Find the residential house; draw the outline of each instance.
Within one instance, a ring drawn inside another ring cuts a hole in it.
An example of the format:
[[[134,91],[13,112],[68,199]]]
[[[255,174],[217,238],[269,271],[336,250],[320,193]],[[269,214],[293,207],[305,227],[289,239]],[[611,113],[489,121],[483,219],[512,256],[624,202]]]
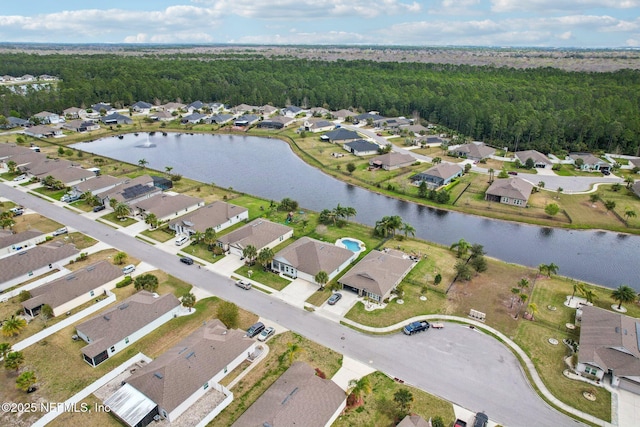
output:
[[[276,116],[269,119],[264,120],[259,122],[257,126],[258,128],[281,129],[285,127],[294,122],[294,119],[284,116]]]
[[[75,246],[56,242],[56,243],[43,244],[31,247],[0,259],[0,292],[13,287],[23,282],[37,277],[48,272],[59,269],[70,261],[76,258],[79,253]]]
[[[171,179],[161,176],[153,175],[151,177],[153,181],[153,185],[158,188],[159,188],[164,191],[168,190],[172,188],[173,188],[173,181],[171,181]]]
[[[333,117],[337,120],[341,122],[345,121],[346,118],[349,117],[353,118],[357,113],[355,113],[349,110],[343,109],[331,113]]]
[[[631,187],[631,189],[636,195],[636,196],[640,197],[640,181],[636,181]]]
[[[152,104],[142,101],[138,101],[131,106],[131,108],[134,112],[142,114],[149,114],[153,106]]]
[[[281,111],[281,115],[291,118],[295,118],[298,114],[302,114],[305,111],[301,108],[296,106],[290,106],[283,108]]]
[[[327,109],[322,107],[313,107],[309,109],[309,112],[312,116],[317,117],[324,117],[331,112]]]
[[[222,247],[224,251],[228,251],[233,254],[241,256],[243,251],[247,246],[252,245],[258,251],[264,248],[272,248],[293,236],[293,228],[272,222],[262,218],[258,218],[242,227],[218,238],[218,245]]]
[[[61,118],[58,114],[49,112],[47,111],[43,111],[38,113],[33,116],[37,123],[46,124],[57,124],[61,122]]]
[[[576,318],[580,323],[580,336],[578,357],[576,371],[588,377],[603,380],[605,376],[609,377],[612,386],[640,395],[640,319],[634,318],[597,307],[584,305],[577,311]]]
[[[209,106],[210,110],[215,113],[219,113],[225,110],[225,106],[223,103],[213,102],[215,103],[210,103]]]
[[[44,154],[30,150],[28,152],[12,155],[2,160],[4,167],[8,167],[7,163],[11,161],[15,162],[18,170],[23,171],[30,166],[41,163],[46,157]]]
[[[185,116],[180,120],[181,124],[195,124],[204,123],[208,116],[205,114],[195,112],[186,116]]]
[[[157,111],[149,114],[149,118],[156,121],[170,121],[176,118],[177,117],[174,117],[172,113],[167,111]]]
[[[303,126],[304,130],[308,132],[318,133],[319,132],[326,132],[335,129],[335,124],[327,120],[318,118],[310,118],[305,120]]]
[[[76,185],[87,180],[92,179],[96,177],[95,173],[86,169],[74,166],[70,166],[68,167],[58,168],[47,174],[50,175],[55,179],[63,183],[67,187],[71,187]],[[42,175],[38,176],[42,178]]]
[[[30,136],[37,138],[45,138],[58,137],[63,136],[62,130],[48,126],[44,125],[38,125],[29,127],[24,130],[24,134]]]
[[[112,264],[106,259],[97,263],[75,271],[67,275],[30,290],[31,298],[23,302],[22,305],[27,315],[34,317],[38,315],[45,304],[49,305],[53,310],[53,315],[58,316],[71,310],[114,288],[123,275],[122,269]]]
[[[68,167],[77,166],[75,163],[64,159],[49,159],[38,153],[39,159],[31,162],[28,164],[23,166],[19,166],[20,170],[30,175],[39,179],[42,179],[51,174],[54,170],[68,168]]]
[[[427,422],[424,418],[416,414],[410,414],[406,415],[396,427],[431,427],[431,422]]]
[[[259,111],[263,116],[265,118],[269,117],[274,114],[278,112],[279,110],[278,108],[268,104],[259,108]]]
[[[9,143],[0,143],[0,160],[4,163],[8,162],[11,158],[17,155],[26,154],[31,154],[34,152],[27,147],[23,147],[15,144]]]
[[[357,258],[357,254],[348,249],[326,242],[324,242],[306,237],[302,237],[278,252],[271,263],[272,269],[293,278],[299,278],[315,284],[315,276],[321,271],[326,272],[331,280]]]
[[[260,107],[248,105],[246,104],[241,104],[237,106],[230,109],[231,113],[235,115],[242,115],[248,113],[255,112],[260,110]]]
[[[169,228],[179,234],[193,234],[196,232],[204,233],[209,228],[213,228],[217,233],[239,222],[248,220],[248,209],[221,201],[216,201],[212,203],[174,220],[169,223]]]
[[[527,150],[515,152],[515,158],[517,159],[524,165],[528,159],[532,159],[534,163],[534,168],[545,168],[552,165],[551,160],[545,155],[535,150]]]
[[[353,123],[356,124],[363,122],[363,123],[367,123],[370,121],[373,123],[380,120],[385,120],[385,117],[381,116],[378,112],[372,111],[370,112],[356,115],[353,119]]]
[[[440,145],[444,144],[448,144],[448,141],[445,140],[438,136],[434,135],[425,135],[417,138],[415,142],[416,145],[441,146]]]
[[[472,142],[472,143],[461,145],[451,148],[449,148],[449,152],[453,155],[460,157],[466,158],[471,160],[478,161],[494,155],[496,150],[481,143],[477,142]]]
[[[406,167],[411,165],[417,160],[409,154],[398,153],[394,152],[390,152],[374,157],[369,162],[369,166],[377,168],[381,168],[385,170],[394,170],[402,167]]]
[[[123,202],[129,205],[153,196],[162,192],[162,190],[154,185],[153,179],[148,175],[143,175],[126,181],[113,187],[106,191],[97,194],[105,206],[109,206],[110,199],[114,199],[118,202]]]
[[[207,119],[207,123],[221,125],[229,122],[233,120],[234,116],[230,114],[217,114],[212,116]]]
[[[629,165],[632,169],[635,168],[639,168],[640,170],[640,158],[635,157],[633,158],[628,159],[629,161]]]
[[[94,195],[107,191],[113,188],[117,185],[130,178],[125,177],[123,178],[121,177],[117,178],[109,175],[101,175],[96,177],[89,180],[86,180],[74,185],[73,188],[74,192],[79,194],[83,194],[86,192],[90,192]]]
[[[116,112],[108,115],[100,118],[100,121],[106,125],[114,125],[133,124],[133,120],[129,117],[123,115]]]
[[[339,128],[332,131],[328,132],[324,134],[320,137],[321,140],[326,141],[333,143],[344,143],[353,141],[357,140],[361,138],[357,132],[349,130],[343,128]]]
[[[93,115],[104,115],[111,114],[116,112],[115,108],[109,104],[103,103],[96,103],[98,104],[94,104],[90,107],[91,111],[92,109]]]
[[[23,119],[16,117],[15,117],[9,116],[11,117],[7,117],[7,124],[4,126],[7,128],[25,127],[29,125],[30,124],[28,120]]]
[[[219,397],[210,399],[226,405],[232,399],[225,399],[232,394],[218,383],[255,352],[256,342],[252,339],[247,337],[244,331],[227,329],[219,319],[211,320],[154,360],[131,375],[115,393],[104,401],[113,414],[129,426],[143,427],[153,422],[155,416],[160,416],[170,423],[174,422],[205,394],[216,393]],[[194,421],[189,425],[197,425]]]
[[[485,192],[485,200],[516,206],[526,206],[529,198],[533,189],[533,184],[530,183],[519,177],[511,177],[506,179],[496,179]]]
[[[406,125],[402,125],[401,124],[400,129],[409,131],[416,135],[422,135],[428,132],[429,129],[419,124],[408,124]]]
[[[568,156],[575,166],[576,165],[580,164],[579,168],[583,171],[608,171],[611,169],[611,165],[607,162],[589,153],[572,153]]]
[[[462,176],[464,169],[458,165],[450,163],[440,163],[428,169],[411,177],[411,181],[416,185],[420,185],[424,181],[430,189],[435,189],[450,183],[456,178]]]
[[[11,230],[0,230],[0,257],[4,256],[29,247],[32,247],[46,240],[46,235],[38,230],[33,229],[13,234]]]
[[[101,129],[99,124],[89,120],[77,119],[79,120],[73,120],[65,123],[62,127],[65,129],[77,132],[88,132],[97,130]]]
[[[337,281],[342,285],[343,289],[354,291],[360,296],[367,296],[375,301],[382,302],[390,296],[391,292],[403,279],[413,267],[415,265],[415,261],[405,254],[398,251],[386,249],[385,251],[374,250],[370,252],[350,270]]]
[[[374,127],[389,130],[396,131],[402,127],[411,125],[413,122],[413,120],[403,117],[391,118],[386,118],[382,118],[374,121],[373,123]]]
[[[138,211],[138,214],[145,218],[150,214],[154,214],[160,222],[165,222],[195,210],[204,205],[203,199],[197,198],[182,194],[177,194],[172,196],[167,194],[157,194],[154,196],[131,204],[132,207]]]
[[[204,108],[208,108],[208,105],[199,100],[191,103],[186,106],[186,110],[190,113],[200,111]]]
[[[380,148],[378,144],[368,141],[361,139],[354,141],[343,144],[343,149],[357,156],[362,156],[378,154]]]
[[[82,109],[77,107],[71,107],[64,110],[63,111],[63,116],[68,119],[78,119],[87,115],[86,109]]]
[[[116,306],[76,326],[77,336],[89,344],[82,349],[83,359],[93,368],[178,315],[181,310],[181,302],[172,294],[160,295],[142,290],[124,300]]]
[[[313,367],[304,362],[299,361],[294,363],[239,417],[232,427],[262,427],[266,426],[275,427],[303,426],[314,427],[329,427],[336,421],[346,406],[346,394],[335,382],[319,377]]]
[[[170,103],[165,104],[158,107],[157,108],[164,111],[171,113],[177,112],[186,111],[186,105],[181,103],[174,102],[170,102]]]
[[[246,127],[252,125],[256,123],[260,120],[260,117],[256,115],[252,114],[246,114],[234,120],[234,126],[241,127]]]

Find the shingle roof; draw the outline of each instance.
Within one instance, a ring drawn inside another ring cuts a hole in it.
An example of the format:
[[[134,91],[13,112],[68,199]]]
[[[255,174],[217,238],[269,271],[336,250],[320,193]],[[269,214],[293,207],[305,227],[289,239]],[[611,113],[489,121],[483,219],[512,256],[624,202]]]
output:
[[[141,291],[126,299],[116,306],[78,325],[76,329],[89,338],[92,342],[81,350],[86,356],[93,358],[102,352],[153,321],[180,305],[180,301],[172,294],[167,294],[157,297],[147,291]]]
[[[378,295],[383,296],[399,283],[406,274],[412,267],[414,263],[412,260],[403,257],[401,253],[394,251],[383,252],[375,250],[370,252],[339,280],[340,283],[360,289],[366,290]]]
[[[56,179],[66,184],[77,180],[95,178],[96,176],[94,172],[78,167],[70,166],[72,167],[60,168],[51,171],[50,174],[52,176]]]
[[[345,392],[336,384],[330,380],[319,378],[312,367],[303,362],[295,362],[251,405],[233,425],[237,427],[258,427],[269,426],[273,427],[308,426],[324,426],[330,421],[332,416],[343,406],[346,400]]]
[[[246,352],[254,343],[253,339],[247,337],[244,331],[227,329],[220,320],[214,319],[198,329],[175,346],[135,373],[126,382],[143,393],[168,412],[172,411],[182,403],[216,374],[221,371],[236,358]]]
[[[552,164],[551,160],[545,155],[535,150],[527,150],[523,151],[515,152],[515,157],[519,159],[523,164],[530,158],[536,163],[542,163],[550,165]]]
[[[512,177],[505,179],[496,179],[486,191],[487,194],[513,199],[528,200],[533,188],[533,185],[527,181],[517,177]]]
[[[376,151],[380,148],[377,144],[364,140],[360,139],[355,141],[349,142],[344,144],[345,146],[350,148],[356,152],[363,152]]]
[[[54,243],[50,243],[45,245],[39,245],[4,258],[0,258],[0,284],[5,282],[27,274],[32,271],[42,268],[79,253],[79,251],[72,245]]]
[[[75,187],[79,192],[83,193],[87,191],[93,191],[102,189],[110,186],[114,186],[129,178],[118,178],[108,175],[101,175],[94,178],[78,183]]]
[[[572,160],[582,159],[585,165],[598,165],[596,164],[605,165],[609,165],[609,163],[589,153],[570,153],[569,156]]]
[[[34,152],[27,147],[24,147],[13,144],[7,143],[0,143],[0,159],[1,159],[21,154],[30,154]]]
[[[153,197],[136,202],[135,207],[149,212],[155,214],[157,218],[162,218],[168,215],[176,214],[186,209],[197,205],[203,202],[203,199],[197,198],[182,194],[179,194],[172,196],[165,194],[158,194]]]
[[[415,414],[408,415],[399,423],[398,423],[396,427],[429,427],[432,425],[429,423],[420,416]]]
[[[37,176],[45,176],[49,174],[53,171],[57,169],[61,169],[70,167],[76,165],[72,162],[64,159],[48,159],[43,157],[41,161],[37,162],[30,163],[30,164],[22,168],[27,171],[32,175]]]
[[[242,248],[252,245],[259,250],[280,237],[292,231],[292,228],[263,219],[259,218],[238,229],[233,231],[228,234],[223,236],[218,239],[220,242]]]
[[[357,132],[349,130],[342,128],[341,128],[328,132],[321,136],[321,140],[322,139],[333,141],[337,141],[352,140],[359,139],[360,137]]]
[[[462,145],[452,150],[452,151],[464,153],[469,157],[476,158],[484,158],[493,155],[496,150],[483,144],[468,143],[468,144]]]
[[[197,231],[203,232],[210,227],[214,228],[243,213],[248,211],[248,209],[220,201],[216,201],[197,210],[181,217],[170,222],[170,226],[177,224],[185,224]]]
[[[390,153],[383,154],[372,159],[371,160],[372,163],[377,164],[384,166],[392,167],[404,165],[409,165],[416,161],[414,157],[409,154],[406,154],[394,152],[388,152]]]
[[[420,175],[428,175],[443,179],[447,179],[461,173],[463,169],[459,166],[455,164],[447,163],[441,163],[434,166],[419,174]]]
[[[0,249],[5,248],[43,235],[44,233],[35,229],[31,229],[23,232],[17,233],[10,233],[6,235],[0,235]]]
[[[594,364],[602,368],[606,372],[610,369],[614,371],[615,376],[640,376],[640,351],[639,347],[640,329],[640,320],[599,308],[590,306],[583,306],[580,334],[580,350],[578,354],[578,363]]]
[[[277,253],[273,259],[287,264],[304,273],[314,276],[320,271],[324,271],[330,274],[334,271],[341,265],[355,256],[354,252],[330,243],[324,242],[306,237],[302,237]]]
[[[91,291],[123,275],[122,270],[105,260],[74,272],[35,288],[30,291],[32,298],[22,303],[23,306],[28,309],[33,309],[45,304],[49,304],[54,309],[59,306]]]
[[[124,202],[142,195],[146,193],[156,192],[160,192],[161,190],[153,186],[153,179],[148,175],[143,175],[127,181],[101,193],[97,196],[103,199],[107,197],[116,199],[118,202],[124,201]],[[135,192],[130,191],[135,188]],[[145,187],[147,188],[140,188]]]

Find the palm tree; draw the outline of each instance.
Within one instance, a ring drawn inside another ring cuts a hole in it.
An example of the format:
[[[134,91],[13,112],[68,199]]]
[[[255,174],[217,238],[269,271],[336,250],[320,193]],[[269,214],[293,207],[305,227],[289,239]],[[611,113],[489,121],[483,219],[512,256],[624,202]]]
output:
[[[489,174],[489,181],[491,184],[494,180],[494,178],[495,170],[493,168],[489,168],[488,172]]]
[[[24,357],[23,353],[19,351],[14,351],[16,352],[11,352],[7,354],[4,360],[4,365],[6,369],[19,370],[20,366],[24,363]]]
[[[536,303],[530,303],[528,307],[528,309],[531,315],[532,320],[535,320],[535,316],[538,312],[538,308]]]
[[[548,277],[550,277],[554,274],[557,274],[559,268],[556,264],[552,263],[551,263],[546,266],[547,268]]]
[[[146,168],[146,166],[149,162],[145,159],[143,158],[138,161],[138,165],[144,169]]]
[[[21,390],[25,392],[29,392],[37,382],[37,379],[32,371],[26,371],[22,373],[16,380],[16,387]]]
[[[113,260],[116,265],[123,265],[126,260],[128,256],[126,253],[122,251],[115,254]]]
[[[10,173],[14,173],[16,172],[17,164],[14,160],[9,160],[7,163],[7,167]]]
[[[297,343],[288,342],[290,343],[287,343],[287,349],[286,353],[288,357],[289,364],[291,365],[298,355],[305,351],[304,348],[300,347]]]
[[[627,222],[630,218],[634,217],[635,218],[637,216],[636,211],[630,208],[626,208],[624,214],[625,218],[626,216]]]
[[[597,301],[597,294],[591,289],[585,288],[583,291],[583,295],[588,303],[593,303],[596,299]]]
[[[20,317],[15,317],[15,315],[12,315],[11,318],[7,319],[3,322],[2,329],[2,335],[8,337],[16,336],[20,334],[20,333],[27,325],[26,321]]]
[[[188,308],[189,312],[190,312],[196,301],[196,297],[193,293],[187,292],[182,297],[182,305]]]
[[[202,241],[204,237],[204,233],[200,232],[201,231],[197,231],[191,235],[191,239],[197,244],[201,242]]]
[[[118,201],[114,198],[110,198],[109,201],[109,205],[115,212],[115,208],[118,204]]]
[[[548,273],[548,268],[546,264],[540,264],[538,267],[539,273],[540,275]]]
[[[585,285],[583,283],[579,282],[574,282],[573,285],[573,292],[571,298],[572,300],[577,292],[581,294],[584,294],[585,289]]]
[[[268,268],[275,255],[271,248],[264,247],[259,253],[257,257],[258,262],[262,265],[263,269],[266,271]]]
[[[401,412],[403,417],[408,414],[411,403],[414,399],[412,394],[407,388],[402,388],[394,393],[394,400],[400,407]]]
[[[516,287],[512,287],[514,288],[511,288],[511,293],[513,294],[511,298],[511,304],[510,309],[513,308],[513,304],[517,296],[520,292],[520,288]]]
[[[329,281],[329,277],[326,271],[321,270],[315,275],[314,279],[321,289],[324,289],[325,284]]]
[[[466,255],[471,247],[471,244],[466,241],[467,240],[461,239],[457,242],[452,244],[450,248],[450,250],[452,250],[456,249],[457,251],[457,258],[461,258]]]
[[[519,295],[521,304],[525,305],[524,304],[527,300],[528,299],[528,295],[523,293],[522,293]]]
[[[626,285],[620,285],[619,287],[611,292],[611,295],[614,300],[619,302],[617,309],[621,310],[622,303],[629,303],[635,301],[637,297],[636,293],[634,289]]]
[[[173,170],[173,167],[169,166],[165,166],[165,170],[168,175],[170,175],[172,170]]]
[[[158,221],[159,223],[157,216],[153,213],[151,213],[147,215],[145,219],[145,223],[150,225],[151,228],[156,228],[158,225]]]
[[[415,233],[416,231],[414,227],[408,223],[403,222],[402,225],[401,230],[405,236],[405,238],[409,236],[407,235],[410,234],[415,237]]]
[[[348,395],[352,397],[354,406],[358,406],[363,400],[364,396],[372,392],[372,386],[370,380],[368,376],[364,376],[358,380],[353,379],[349,381],[348,391]]]
[[[528,288],[529,286],[529,282],[526,278],[522,278],[517,284],[521,291],[525,289],[523,288]]]
[[[631,176],[627,176],[624,181],[626,184],[626,188],[629,189],[633,185],[635,181],[633,177]]]
[[[118,202],[120,203],[117,203],[114,209],[115,214],[118,219],[122,219],[126,217],[130,214],[130,210],[128,205],[127,204],[123,202]]]
[[[7,354],[11,352],[12,348],[11,344],[6,342],[2,342],[4,343],[0,343],[0,358],[2,358],[6,357]]]
[[[214,246],[217,240],[217,234],[214,228],[210,227],[206,229],[204,233],[203,242],[208,246],[208,250],[212,250],[213,244]]]
[[[344,207],[344,212],[345,220],[348,221],[350,217],[356,216],[357,212],[357,211],[355,208],[351,207]]]
[[[246,258],[249,265],[253,264],[254,260],[257,256],[257,249],[252,245],[247,245],[243,250],[242,254],[244,258]]]

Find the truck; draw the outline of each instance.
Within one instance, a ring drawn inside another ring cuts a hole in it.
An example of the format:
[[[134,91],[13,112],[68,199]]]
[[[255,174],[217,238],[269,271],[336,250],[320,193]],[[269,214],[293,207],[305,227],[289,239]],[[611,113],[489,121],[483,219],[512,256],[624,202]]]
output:
[[[413,334],[428,330],[430,326],[429,322],[425,321],[417,321],[411,323],[407,325],[403,328],[403,333],[407,335],[413,335]]]

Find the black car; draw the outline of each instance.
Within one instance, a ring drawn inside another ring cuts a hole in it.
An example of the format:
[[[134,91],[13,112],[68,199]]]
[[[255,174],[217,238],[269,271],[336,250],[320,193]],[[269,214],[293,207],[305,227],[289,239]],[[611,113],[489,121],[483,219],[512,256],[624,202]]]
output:
[[[475,417],[475,421],[474,422],[473,427],[486,427],[488,423],[488,417],[485,413],[481,412],[477,412]]]
[[[188,257],[181,257],[180,260],[183,263],[188,265],[192,265],[194,262],[194,260],[192,258]]]
[[[261,322],[258,322],[253,325],[247,330],[247,336],[251,338],[252,338],[259,334],[265,329],[265,325]]]
[[[97,212],[101,211],[105,209],[105,206],[103,205],[98,205],[93,208],[93,212]]]
[[[610,175],[610,171],[605,169],[606,170],[601,170],[602,174],[606,176]]]

